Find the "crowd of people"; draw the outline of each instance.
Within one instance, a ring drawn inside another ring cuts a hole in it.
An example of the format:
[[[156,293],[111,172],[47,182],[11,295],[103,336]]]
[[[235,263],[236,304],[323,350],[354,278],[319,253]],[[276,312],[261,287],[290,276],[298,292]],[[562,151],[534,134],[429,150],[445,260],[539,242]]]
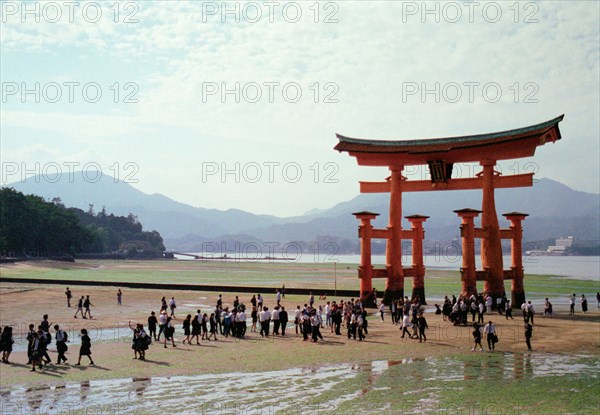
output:
[[[57,324],[51,324],[46,313],[36,329],[34,324],[29,324],[29,330],[26,336],[27,344],[27,365],[31,365],[31,371],[35,373],[36,367],[40,370],[49,364],[53,364],[48,352],[48,346],[52,344],[52,336],[51,327],[54,331],[54,338],[58,355],[56,361],[58,365],[66,363],[68,359],[65,354],[68,350],[67,341],[69,343],[68,332],[64,330]],[[2,352],[2,363],[10,363],[9,358],[12,352],[14,343],[13,330],[11,326],[5,326],[0,335],[0,349]],[[81,342],[78,361],[75,365],[80,365],[82,356],[87,356],[91,365],[94,365],[91,355],[91,340],[85,328],[80,330]]]
[[[181,329],[183,333],[182,343],[201,345],[201,341],[217,341],[221,338],[234,337],[240,339],[246,338],[249,325],[251,333],[258,333],[261,337],[278,336],[285,336],[290,322],[290,316],[281,301],[285,294],[283,290],[277,290],[276,303],[272,310],[264,304],[264,299],[260,294],[254,295],[249,300],[250,313],[248,318],[246,305],[236,295],[230,306],[224,306],[222,295],[219,294],[214,310],[209,313],[197,309],[195,315],[189,314],[181,321]],[[304,341],[312,340],[314,342],[325,341],[321,329],[329,328],[331,334],[342,336],[342,326],[346,329],[348,339],[364,340],[368,332],[367,312],[360,300],[356,299],[327,302],[325,306],[315,306],[314,294],[310,293],[307,303],[302,306],[298,305],[293,313],[293,322],[296,335],[302,336]],[[164,296],[157,316],[153,310],[147,319],[147,331],[143,323],[128,323],[133,333],[132,347],[135,359],[145,360],[147,348],[154,343],[162,344],[164,348],[177,347],[175,342],[176,322],[174,311],[176,304],[173,296],[168,304]]]
[[[132,348],[136,359],[145,360],[148,348],[154,343],[161,344],[161,336],[163,348],[177,347],[175,340],[176,327],[180,324],[183,333],[182,344],[198,344],[202,341],[217,341],[221,338],[233,337],[244,339],[250,326],[250,333],[258,333],[262,337],[285,336],[292,317],[295,335],[302,336],[304,341],[324,341],[322,330],[328,327],[331,334],[341,336],[343,327],[348,339],[364,340],[368,332],[367,310],[360,299],[327,301],[325,306],[315,304],[315,296],[310,292],[307,303],[302,306],[298,304],[291,316],[281,302],[286,295],[283,287],[276,292],[274,309],[267,307],[261,294],[253,295],[249,301],[249,317],[247,313],[247,307],[236,295],[230,306],[224,306],[222,294],[218,296],[214,309],[209,313],[197,309],[196,315],[189,314],[179,323],[175,313],[177,306],[174,296],[169,301],[163,296],[158,317],[153,310],[147,320],[147,330],[143,323],[129,323],[133,336]],[[469,313],[472,327],[473,350],[483,350],[482,339],[486,337],[488,350],[493,351],[498,340],[497,330],[491,319],[485,324],[485,316],[495,313],[508,319],[513,319],[510,300],[504,295],[496,299],[495,306],[492,296],[480,294],[468,296],[445,296],[442,306],[435,304],[435,314],[442,315],[442,319],[456,325],[469,326]],[[28,362],[33,372],[53,363],[48,353],[48,347],[52,342],[52,328],[57,352],[56,365],[67,363],[68,333],[57,324],[51,323],[45,314],[39,325],[30,324],[26,338]],[[388,309],[392,324],[400,326],[401,338],[419,339],[421,343],[427,341],[426,332],[428,328],[423,306],[418,297],[411,299],[404,297],[391,302]],[[521,306],[524,324],[524,337],[528,350],[532,350],[531,341],[533,331],[535,312],[532,302],[528,301]],[[12,326],[5,326],[0,332],[0,350],[3,363],[9,363],[14,343]],[[80,329],[81,342],[77,365],[81,364],[82,357],[87,356],[90,365],[94,365],[91,355],[91,340],[86,329]],[[79,313],[83,319],[92,318],[90,295],[85,295],[78,300],[75,319]],[[551,302],[545,298],[543,317],[551,317],[554,312]],[[569,298],[569,314],[574,314],[577,296],[574,292]],[[582,293],[580,301],[582,313],[588,312],[587,300]],[[382,301],[378,308],[382,323],[385,318],[386,307]],[[65,292],[67,299],[67,307],[71,307],[72,293],[68,287]],[[123,294],[120,288],[117,293],[117,305],[122,306]],[[600,292],[596,296],[600,308]]]

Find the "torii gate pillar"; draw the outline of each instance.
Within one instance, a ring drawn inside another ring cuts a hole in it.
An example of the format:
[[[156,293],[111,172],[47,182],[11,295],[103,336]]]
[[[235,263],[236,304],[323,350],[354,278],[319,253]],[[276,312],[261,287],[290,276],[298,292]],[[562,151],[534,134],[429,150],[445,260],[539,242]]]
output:
[[[412,224],[412,257],[413,279],[412,300],[418,297],[420,304],[426,304],[424,282],[425,270],[423,256],[423,245],[424,233],[423,224],[430,216],[418,215],[413,215],[405,217]]]
[[[522,260],[522,221],[529,215],[518,212],[510,212],[502,215],[512,222],[510,229],[512,231],[511,246],[511,257],[512,261],[511,268],[512,272],[511,297],[511,303],[513,308],[520,308],[525,301],[525,296],[523,280],[524,278],[524,272]]]
[[[367,300],[372,294],[373,289],[372,284],[373,270],[371,258],[371,243],[373,226],[371,224],[371,220],[373,220],[380,214],[364,211],[362,212],[353,213],[357,219],[361,220],[361,224],[359,227],[359,233],[361,254],[361,258],[359,271],[360,285],[360,299]]]
[[[402,298],[404,295],[404,277],[401,260],[402,252],[402,227],[401,223],[402,219],[402,182],[404,179],[402,175],[403,166],[390,167],[391,171],[390,184],[390,198],[389,221],[388,228],[390,232],[386,248],[386,261],[388,270],[385,290],[384,295],[384,303],[388,304],[397,298]]]
[[[481,256],[483,269],[488,272],[488,276],[485,281],[484,286],[484,290],[487,294],[492,295],[494,308],[496,303],[496,298],[502,296],[504,292],[504,278],[501,241],[499,224],[495,206],[494,187],[494,182],[495,176],[499,174],[494,171],[496,160],[484,160],[479,163],[483,166],[482,176],[483,184],[482,189],[483,193],[482,202],[482,214],[481,225],[485,235],[482,239],[481,246]]]
[[[477,281],[475,257],[474,243],[475,235],[474,220],[482,211],[468,208],[454,211],[462,220],[461,228],[462,248],[462,261],[461,274],[462,288],[461,295],[468,297],[478,294],[477,289]]]

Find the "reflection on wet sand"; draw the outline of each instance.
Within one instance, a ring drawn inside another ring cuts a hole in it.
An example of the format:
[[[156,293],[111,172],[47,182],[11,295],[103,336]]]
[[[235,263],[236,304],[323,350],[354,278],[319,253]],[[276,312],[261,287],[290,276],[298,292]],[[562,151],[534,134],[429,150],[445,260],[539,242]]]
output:
[[[421,394],[429,400],[440,382],[452,387],[448,382],[495,382],[499,380],[524,379],[547,376],[573,376],[577,377],[595,375],[596,365],[578,363],[578,359],[587,357],[536,353],[503,353],[502,352],[450,358],[407,359],[388,361],[375,361],[364,364],[343,364],[320,367],[301,368],[259,373],[231,373],[217,375],[206,375],[83,381],[54,387],[22,387],[0,388],[0,401],[3,413],[60,413],[59,408],[76,408],[84,414],[87,409],[109,413],[146,413],[155,411],[157,407],[166,408],[173,413],[275,413],[293,408],[305,408],[307,395],[314,399],[333,390],[333,398],[323,399],[328,403],[310,407],[310,413],[329,413],[344,402],[353,405],[360,402],[360,396],[374,391],[402,389],[410,379],[411,393]],[[235,400],[227,399],[234,396]]]

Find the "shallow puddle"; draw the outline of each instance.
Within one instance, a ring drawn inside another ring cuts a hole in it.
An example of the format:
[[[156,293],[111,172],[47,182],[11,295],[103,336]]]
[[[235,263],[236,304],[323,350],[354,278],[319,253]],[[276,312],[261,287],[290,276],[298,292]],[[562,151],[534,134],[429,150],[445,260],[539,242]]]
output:
[[[142,414],[159,412],[184,414],[332,414],[342,405],[359,405],[366,394],[388,394],[400,389],[400,395],[418,394],[424,397],[418,401],[421,408],[435,407],[436,390],[464,386],[466,381],[505,381],[543,377],[596,378],[598,361],[593,364],[581,363],[591,356],[558,355],[538,353],[483,353],[471,356],[451,358],[405,359],[390,361],[374,361],[369,364],[343,364],[311,368],[296,368],[287,370],[255,373],[208,374],[189,376],[134,378],[89,381],[52,386],[19,387],[0,387],[0,414],[105,414]],[[406,379],[410,379],[411,387],[406,389]],[[366,413],[357,406],[356,413]]]

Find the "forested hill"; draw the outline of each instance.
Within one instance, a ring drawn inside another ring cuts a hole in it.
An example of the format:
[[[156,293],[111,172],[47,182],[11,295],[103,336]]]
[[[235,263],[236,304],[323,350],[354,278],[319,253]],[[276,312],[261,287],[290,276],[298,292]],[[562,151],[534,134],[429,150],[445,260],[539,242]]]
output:
[[[156,231],[146,232],[135,215],[130,214],[126,217],[106,213],[104,209],[97,213],[93,212],[93,205],[87,212],[77,208],[66,208],[58,197],[49,202],[38,196],[26,195],[11,188],[5,187],[0,190],[0,254],[15,256],[53,256],[74,255],[79,253],[96,254],[119,252],[131,256],[142,255],[146,257],[161,255],[165,249],[161,235]]]

